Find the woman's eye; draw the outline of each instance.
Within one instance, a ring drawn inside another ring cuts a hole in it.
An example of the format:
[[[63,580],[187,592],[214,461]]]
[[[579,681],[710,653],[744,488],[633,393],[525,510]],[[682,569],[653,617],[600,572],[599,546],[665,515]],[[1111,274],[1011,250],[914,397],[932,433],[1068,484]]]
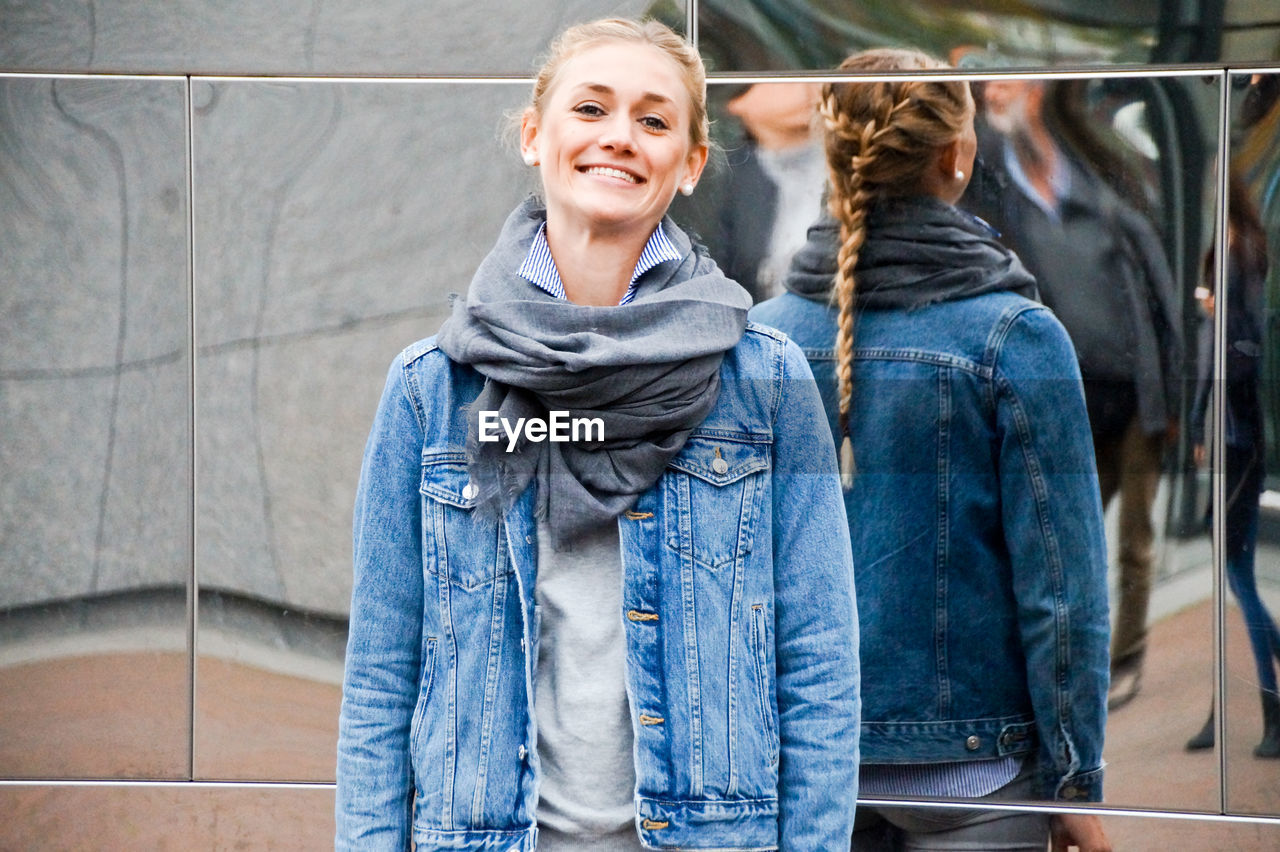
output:
[[[652,116],[646,116],[641,120],[643,125],[650,130],[664,130],[668,129],[668,125],[666,121],[660,117]]]
[[[600,105],[593,103],[584,103],[575,107],[574,111],[582,115],[594,117],[604,115],[604,110]]]

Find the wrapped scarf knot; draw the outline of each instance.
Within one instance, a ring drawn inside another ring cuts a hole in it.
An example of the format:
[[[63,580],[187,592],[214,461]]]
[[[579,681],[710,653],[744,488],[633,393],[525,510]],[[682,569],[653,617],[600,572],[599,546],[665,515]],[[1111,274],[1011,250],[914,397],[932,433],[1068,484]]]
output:
[[[635,298],[624,306],[584,306],[553,297],[516,273],[546,213],[532,198],[511,213],[494,248],[477,269],[465,299],[458,299],[438,335],[438,346],[453,361],[473,367],[485,377],[484,387],[468,413],[467,459],[479,511],[501,515],[534,479],[538,480],[538,514],[545,518],[557,546],[627,510],[656,480],[718,400],[719,369],[725,353],[736,345],[744,330],[751,299],[667,218],[662,226],[683,257],[661,263],[638,278]],[[498,418],[514,424],[521,418],[545,418],[550,410],[603,423],[603,440],[490,442],[479,442],[479,415],[495,411]]]

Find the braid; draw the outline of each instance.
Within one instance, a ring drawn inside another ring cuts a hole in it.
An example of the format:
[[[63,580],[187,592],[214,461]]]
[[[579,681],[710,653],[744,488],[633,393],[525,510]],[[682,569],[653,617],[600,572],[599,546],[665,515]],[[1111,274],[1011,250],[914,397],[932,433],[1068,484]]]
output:
[[[830,183],[828,209],[840,226],[840,241],[832,298],[838,314],[835,347],[839,429],[844,438],[841,445],[841,467],[845,488],[851,487],[854,470],[849,425],[853,394],[855,271],[867,234],[867,222],[872,206],[881,198],[913,191],[933,158],[932,151],[957,137],[966,118],[971,115],[972,103],[965,83],[918,79],[874,83],[842,82],[825,84],[820,105]],[[848,58],[840,70],[921,70],[941,67],[941,63],[917,51],[871,50]]]
[[[867,121],[859,127],[851,116],[840,111],[833,91],[828,93],[821,108],[829,135],[839,141],[837,158],[846,160],[847,165],[841,168],[829,157],[830,174],[833,190],[828,199],[830,212],[840,224],[841,243],[837,256],[837,271],[833,295],[838,313],[835,347],[840,433],[847,434],[849,413],[852,402],[852,375],[854,330],[855,272],[859,251],[865,239],[867,214],[876,195],[863,176],[868,173],[874,174],[880,142],[894,131],[893,116],[910,102],[909,98],[894,99],[883,98],[878,117]]]
[[[858,172],[849,173],[847,193],[832,193],[829,202],[832,213],[840,224],[841,244],[837,254],[837,271],[833,296],[838,312],[838,325],[835,345],[837,368],[839,415],[839,425],[841,433],[847,432],[849,411],[852,400],[852,374],[854,329],[853,310],[856,288],[855,269],[861,247],[865,239],[867,214],[873,195],[862,187]]]

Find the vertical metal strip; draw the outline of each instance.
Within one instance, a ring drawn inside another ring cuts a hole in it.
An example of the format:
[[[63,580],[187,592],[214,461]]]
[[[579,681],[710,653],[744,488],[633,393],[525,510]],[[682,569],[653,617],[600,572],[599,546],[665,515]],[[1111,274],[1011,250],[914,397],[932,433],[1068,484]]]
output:
[[[1219,804],[1221,813],[1227,813],[1226,709],[1225,634],[1225,576],[1226,490],[1224,429],[1225,425],[1227,304],[1228,224],[1227,220],[1228,180],[1230,165],[1230,70],[1221,71],[1218,138],[1218,167],[1215,204],[1217,216],[1214,280],[1214,330],[1212,394],[1213,401],[1212,422],[1211,472],[1213,517],[1212,530],[1212,557],[1214,584],[1214,607],[1215,693],[1217,697],[1215,720],[1219,781]]]
[[[195,248],[194,213],[195,200],[194,185],[194,117],[192,76],[186,76],[186,127],[187,217],[188,373],[188,434],[190,491],[188,495],[190,572],[188,577],[187,598],[188,700],[188,778],[195,781],[196,655],[196,643],[198,615],[196,536],[197,483],[196,446],[196,339],[194,257]]]
[[[698,23],[698,6],[699,0],[685,0],[686,4],[686,34],[687,40],[697,48],[699,40]]]

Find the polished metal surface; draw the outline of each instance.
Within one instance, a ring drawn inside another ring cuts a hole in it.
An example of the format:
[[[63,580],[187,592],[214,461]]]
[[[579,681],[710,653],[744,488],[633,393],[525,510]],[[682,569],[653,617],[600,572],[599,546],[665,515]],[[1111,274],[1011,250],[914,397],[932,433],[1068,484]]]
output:
[[[200,777],[331,779],[346,614],[350,596],[350,516],[363,445],[388,366],[402,347],[434,332],[449,309],[449,294],[462,293],[510,208],[533,186],[507,140],[506,113],[520,108],[526,85],[325,83],[196,80],[193,84],[197,460],[197,560],[200,589],[197,642],[196,774]],[[303,716],[305,732],[323,731],[328,740],[296,742],[278,729]],[[269,693],[275,713],[243,699],[257,682],[279,682]]]
[[[460,4],[447,11],[314,2],[307,13],[185,2],[143,12],[136,4],[0,1],[0,69],[36,73],[0,75],[0,592],[0,779],[209,779],[330,781],[350,579],[350,513],[363,444],[389,362],[404,345],[434,332],[516,201],[535,186],[508,139],[505,116],[523,105],[528,85],[478,77],[527,73],[549,38],[571,21],[650,8],[679,22],[692,15],[714,72],[783,72],[830,68],[857,39],[800,41],[778,22],[843,11],[842,32],[869,41],[914,39],[979,78],[1021,67],[1075,70],[1049,81],[1075,100],[1073,117],[1111,152],[1094,168],[1153,223],[1176,284],[1187,351],[1179,436],[1169,445],[1153,512],[1157,533],[1148,658],[1139,692],[1111,715],[1109,806],[1280,815],[1270,760],[1253,756],[1262,728],[1258,678],[1241,616],[1203,522],[1221,464],[1198,468],[1189,427],[1204,324],[1195,292],[1216,233],[1218,125],[1229,123],[1231,164],[1242,169],[1277,258],[1280,113],[1263,107],[1271,69],[1231,74],[1229,112],[1221,103],[1222,71],[1107,72],[1117,63],[1271,61],[1280,39],[1263,3],[1226,2],[1220,22],[1193,17],[1161,31],[1161,3],[1143,2],[1067,20],[1062,3],[1036,3],[1024,18],[921,1],[882,15],[875,4],[807,3],[572,3],[546,11]],[[726,103],[744,84],[712,79],[717,137],[727,154],[677,218],[707,235],[734,177],[727,161],[742,138]],[[1261,302],[1262,398],[1270,469],[1280,471],[1274,334],[1275,260]],[[1280,501],[1263,493],[1255,585],[1270,610],[1280,605]],[[1220,749],[1192,755],[1182,749],[1213,701],[1224,708]],[[1225,694],[1214,696],[1214,575],[1219,576]],[[454,81],[340,78],[344,75],[453,74]],[[191,78],[55,74],[82,71],[192,74]],[[273,74],[334,76],[326,80],[272,79]],[[1228,356],[1219,333],[1206,356]]]
[[[189,665],[186,624],[191,561],[189,373],[185,85],[183,80],[65,79],[0,79],[0,409],[0,679],[0,775],[14,777],[182,777],[189,771]],[[149,712],[136,712],[143,695]]]
[[[135,73],[274,74],[458,74],[529,73],[550,40],[571,23],[612,15],[637,15],[646,7],[637,0],[569,0],[549,9],[545,4],[481,0],[477,2],[424,3],[413,0],[312,0],[306,3],[185,0],[154,4],[112,0],[5,0],[0,6],[0,71],[94,71]],[[683,3],[671,3],[679,21],[683,21]]]
[[[1280,40],[1280,23],[1267,0],[1227,0],[1221,3],[1186,3],[1175,0],[1143,0],[1127,3],[1032,0],[1015,4],[921,0],[700,0],[696,5],[700,46],[716,71],[757,71],[820,70],[835,66],[846,54],[869,47],[913,45],[961,66],[978,69],[1108,66],[1148,63],[1260,63],[1274,60]]]
[[[1227,235],[1229,264],[1218,270],[1227,283],[1228,298],[1216,297],[1215,353],[1219,370],[1213,387],[1214,409],[1223,419],[1221,443],[1215,445],[1225,458],[1223,492],[1226,506],[1218,532],[1222,537],[1224,646],[1222,702],[1227,709],[1222,721],[1225,797],[1228,811],[1256,815],[1280,812],[1274,779],[1280,768],[1280,698],[1276,691],[1276,673],[1280,666],[1280,633],[1274,621],[1280,606],[1280,483],[1276,459],[1280,456],[1280,395],[1276,395],[1280,352],[1276,318],[1280,281],[1280,204],[1275,190],[1280,179],[1280,73],[1240,71],[1230,75],[1230,176]],[[1267,267],[1249,270],[1241,260],[1255,248],[1264,252]],[[1257,436],[1238,428],[1236,420],[1255,420],[1263,427]],[[1256,529],[1250,529],[1250,511],[1257,512]],[[1266,475],[1251,478],[1249,470],[1257,468]]]

